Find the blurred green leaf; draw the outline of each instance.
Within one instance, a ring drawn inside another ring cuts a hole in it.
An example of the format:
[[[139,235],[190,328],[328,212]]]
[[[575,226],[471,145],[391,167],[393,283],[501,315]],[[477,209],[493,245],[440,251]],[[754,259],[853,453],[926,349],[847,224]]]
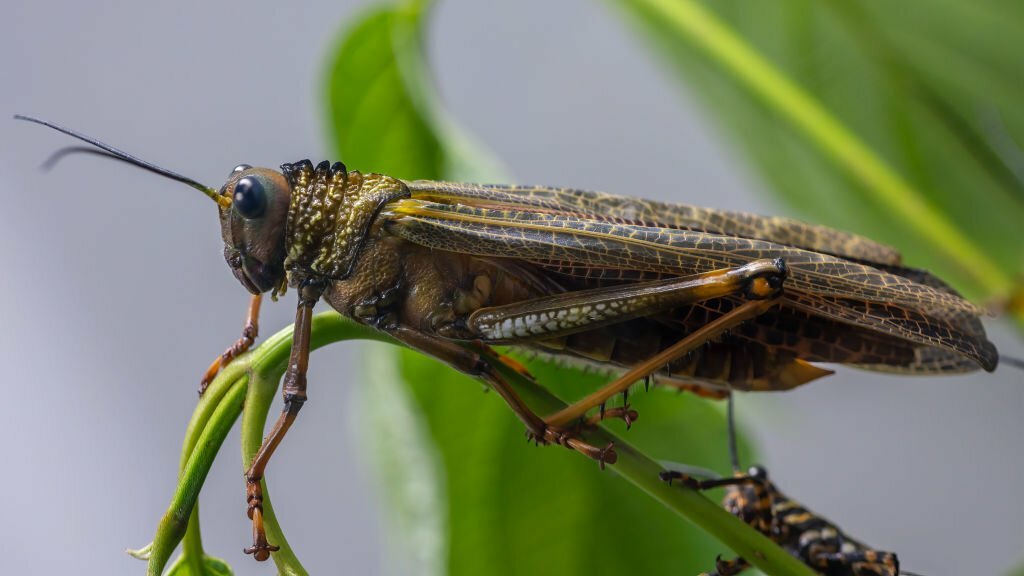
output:
[[[327,99],[332,141],[348,166],[366,172],[383,172],[406,178],[416,177],[436,179],[442,177],[445,161],[441,141],[412,95],[426,88],[407,84],[406,67],[399,63],[401,59],[415,57],[420,41],[418,24],[424,9],[421,3],[408,3],[401,6],[376,8],[353,21],[332,61],[327,84]]]
[[[1024,236],[1018,232],[1024,217],[1024,158],[1017,143],[1024,142],[1024,112],[1019,105],[1024,62],[1016,57],[1024,46],[1018,24],[1024,21],[1024,4],[1005,2],[966,3],[913,0],[904,3],[785,0],[781,2],[616,0],[684,81],[699,96],[753,162],[774,191],[815,221],[863,233],[901,248],[909,264],[933,269],[976,297],[1006,296],[1013,280],[1024,272]],[[813,131],[833,129],[819,117],[812,128],[801,124],[800,116],[814,116],[815,106],[904,180],[903,198],[864,175],[865,161],[843,163]],[[789,111],[743,76],[776,74],[810,99]],[[765,62],[755,70],[740,71],[710,45],[734,34],[740,45]],[[685,10],[708,15],[721,29],[686,30],[692,19],[667,17]]]
[[[448,543],[448,506],[446,476],[439,450],[427,425],[423,412],[412,397],[408,387],[399,372],[398,349],[390,346],[367,345],[362,367],[363,379],[368,385],[353,390],[354,405],[359,409],[352,410],[353,424],[360,431],[370,430],[366,442],[360,445],[363,462],[374,471],[374,485],[388,497],[382,519],[383,529],[388,535],[383,561],[385,574],[418,574],[424,576],[440,576],[447,573]]]
[[[412,353],[397,354],[402,376],[423,414],[441,455],[447,484],[449,536],[449,574],[493,574],[696,573],[712,567],[715,554],[729,552],[691,524],[680,522],[676,515],[608,471],[600,472],[594,462],[557,447],[537,447],[524,441],[523,426],[497,394],[471,392],[473,381],[431,359]],[[628,433],[619,422],[609,425],[647,453],[665,459],[720,470],[728,470],[724,420],[718,407],[692,396],[655,390],[647,394],[635,392],[630,400],[642,418]],[[562,397],[577,397],[605,382],[605,378],[533,361],[529,367],[540,382]]]
[[[500,173],[498,163],[450,120],[439,104],[422,51],[422,26],[429,7],[427,1],[384,3],[352,21],[330,62],[326,87],[327,116],[331,130],[329,139],[346,164],[363,172],[379,172],[402,178],[479,180],[494,177]]]
[[[387,400],[375,390],[368,410],[376,450],[396,452],[374,456],[400,527],[395,535],[422,573],[436,573],[441,563],[449,574],[610,573],[614,571],[692,573],[711,568],[716,553],[729,553],[704,534],[612,474],[599,472],[595,463],[557,447],[537,448],[524,442],[524,428],[497,395],[469,392],[465,377],[413,352],[379,352],[368,355],[370,375],[400,380],[401,386],[385,385]],[[331,63],[327,87],[327,105],[336,149],[351,168],[408,178],[496,180],[496,164],[453,125],[439,107],[422,53],[423,3],[413,2],[372,9],[347,30]],[[628,436],[654,457],[728,470],[724,417],[719,408],[697,398],[658,391],[633,397],[642,419]],[[572,399],[597,387],[604,379],[543,365],[530,364],[541,383]],[[441,529],[448,531],[439,543],[424,536]]]

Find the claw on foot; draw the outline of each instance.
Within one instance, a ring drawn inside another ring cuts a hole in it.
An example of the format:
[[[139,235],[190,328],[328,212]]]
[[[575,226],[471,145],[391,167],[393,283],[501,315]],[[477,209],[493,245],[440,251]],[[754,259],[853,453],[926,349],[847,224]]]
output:
[[[264,539],[263,543],[256,543],[251,547],[243,549],[243,552],[248,555],[252,555],[254,559],[260,562],[266,561],[270,558],[270,554],[279,550],[278,546],[268,544]]]
[[[220,356],[211,363],[201,380],[198,392],[198,394],[201,398],[210,384],[219,372],[222,367],[227,364],[226,353]]]
[[[598,460],[600,469],[604,470],[606,464],[614,464],[617,460],[617,454],[614,449],[614,444],[610,441],[606,446],[600,449],[594,458]]]
[[[255,546],[243,549],[244,553],[253,556],[255,560],[262,562],[269,559],[271,552],[279,550],[279,547],[265,544],[263,547]]]
[[[253,556],[256,560],[261,562],[269,559],[271,553],[280,550],[279,546],[271,545],[267,540],[263,520],[262,496],[259,482],[248,482],[247,487],[247,500],[248,504],[247,515],[252,520],[253,532],[253,546],[244,549],[243,552]]]
[[[249,514],[253,521],[253,546],[244,549],[243,552],[253,556],[255,560],[262,562],[268,560],[271,553],[280,550],[279,546],[271,545],[267,540],[263,524],[262,505],[250,506]]]
[[[596,427],[602,420],[610,418],[620,418],[625,422],[627,430],[630,429],[632,424],[638,420],[638,411],[631,409],[629,405],[624,406],[607,409],[602,413],[590,416],[583,424],[584,427]]]

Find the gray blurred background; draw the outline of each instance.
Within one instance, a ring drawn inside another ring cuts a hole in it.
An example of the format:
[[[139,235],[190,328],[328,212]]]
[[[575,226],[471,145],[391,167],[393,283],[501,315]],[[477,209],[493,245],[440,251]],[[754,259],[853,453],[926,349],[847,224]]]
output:
[[[194,190],[112,162],[78,156],[44,176],[38,165],[69,139],[36,126],[3,119],[0,130],[0,247],[4,268],[0,283],[4,464],[0,479],[0,574],[139,574],[145,566],[121,552],[148,542],[173,490],[181,441],[203,369],[240,331],[247,297],[224,264],[214,207]],[[286,8],[275,2],[80,3],[7,3],[0,25],[0,115],[33,114],[64,124],[217,187],[238,162],[265,165],[328,156],[320,92],[326,57],[345,21],[362,2],[316,1]],[[667,79],[645,48],[603,4],[581,0],[498,3],[444,0],[433,15],[429,48],[443,98],[456,119],[498,155],[519,182],[574,186],[736,209],[795,215],[792,209],[773,202],[677,84]],[[993,374],[911,380],[849,370],[789,394],[742,397],[740,415],[781,487],[876,547],[898,551],[906,569],[931,575],[1000,573],[1024,558],[1024,499],[1020,499],[1023,373],[1005,369]],[[340,345],[313,355],[310,402],[269,469],[277,509],[296,551],[313,574],[378,573],[384,541],[370,473],[356,466],[359,432],[346,423],[355,384],[356,345]],[[237,435],[230,435],[202,494],[206,549],[228,560],[239,574],[271,574],[273,563],[258,565],[240,554],[250,540]],[[294,306],[290,301],[266,307],[261,326],[266,336],[291,322]],[[1002,324],[988,324],[1003,353],[1024,356],[1020,340]]]

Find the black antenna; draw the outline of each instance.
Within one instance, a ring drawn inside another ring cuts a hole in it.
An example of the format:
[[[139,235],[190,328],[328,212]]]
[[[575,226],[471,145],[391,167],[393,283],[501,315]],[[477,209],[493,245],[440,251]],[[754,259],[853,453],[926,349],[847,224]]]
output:
[[[84,147],[76,146],[63,148],[50,157],[44,165],[47,170],[66,156],[75,153],[92,153],[116,159],[151,172],[188,185],[202,192],[222,206],[230,206],[230,199],[222,196],[216,190],[185,176],[160,167],[97,140],[56,124],[37,118],[21,115],[14,115],[15,119],[27,121],[45,126],[94,146],[101,150],[94,150]]]
[[[41,165],[41,169],[45,171],[50,171],[62,160],[66,157],[73,154],[89,154],[107,158],[126,163],[136,167],[138,165],[124,158],[102,150],[85,146],[74,145],[64,147],[57,150]]]
[[[731,464],[734,472],[740,471],[739,464],[739,460],[734,417],[734,398],[735,392],[730,391],[727,401],[727,416],[728,438]]]

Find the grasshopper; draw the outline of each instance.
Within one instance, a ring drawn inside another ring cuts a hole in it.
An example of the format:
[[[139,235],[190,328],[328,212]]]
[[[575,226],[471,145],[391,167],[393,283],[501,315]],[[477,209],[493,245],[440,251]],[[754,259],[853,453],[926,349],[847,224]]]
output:
[[[977,308],[929,273],[903,266],[896,250],[850,233],[780,217],[766,217],[562,188],[468,184],[403,179],[348,170],[342,163],[299,161],[273,169],[238,165],[218,190],[45,120],[18,116],[90,144],[62,149],[52,159],[81,150],[117,159],[196,188],[216,203],[228,267],[251,296],[242,337],[213,362],[202,380],[204,387],[222,367],[255,342],[263,293],[276,298],[290,288],[297,293],[294,341],[283,383],[284,409],[246,473],[248,513],[253,523],[254,543],[246,552],[263,561],[276,549],[264,534],[260,482],[270,458],[306,401],[310,329],[313,306],[322,299],[343,315],[388,334],[401,343],[484,381],[507,402],[537,443],[566,445],[606,465],[616,462],[615,447],[588,445],[576,432],[591,412],[644,379],[720,398],[731,390],[777,391],[790,389],[832,373],[813,362],[831,362],[871,369],[920,374],[952,373],[995,368],[999,356],[982,329]],[[490,348],[500,343],[621,372],[613,381],[555,414],[534,414],[501,376],[496,363],[514,363]]]
[[[693,489],[704,490],[726,486],[722,504],[725,509],[775,542],[781,547],[819,573],[828,576],[916,576],[911,572],[901,571],[898,557],[895,553],[875,550],[850,537],[835,524],[807,509],[781,492],[768,478],[766,469],[760,466],[752,466],[744,472],[739,466],[733,410],[734,401],[730,393],[727,410],[730,454],[733,468],[733,477],[699,480],[686,473],[670,470],[661,472],[661,479],[669,483],[677,481]],[[716,571],[699,576],[734,576],[751,567],[749,562],[741,557],[728,560],[719,556],[716,560]]]

